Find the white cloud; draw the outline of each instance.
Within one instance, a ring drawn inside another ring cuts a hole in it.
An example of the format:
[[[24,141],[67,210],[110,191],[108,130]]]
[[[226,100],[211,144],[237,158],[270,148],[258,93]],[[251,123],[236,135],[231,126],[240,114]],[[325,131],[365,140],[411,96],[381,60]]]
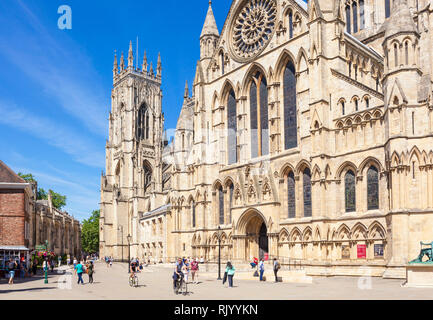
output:
[[[89,166],[103,168],[105,165],[104,147],[100,146],[96,146],[91,143],[88,138],[79,134],[73,129],[54,121],[31,114],[10,104],[0,101],[0,123],[19,129],[43,140],[49,144],[61,150],[72,157],[75,161]]]

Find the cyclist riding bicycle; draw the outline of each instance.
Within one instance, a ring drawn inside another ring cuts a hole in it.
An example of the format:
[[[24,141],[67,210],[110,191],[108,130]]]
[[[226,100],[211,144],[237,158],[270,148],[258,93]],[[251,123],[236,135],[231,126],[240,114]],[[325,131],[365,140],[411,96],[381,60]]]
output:
[[[136,265],[135,261],[132,261],[130,264],[130,269],[131,273],[130,277],[133,278],[131,277],[135,276],[136,270]]]
[[[182,271],[183,263],[182,259],[180,257],[177,262],[174,270],[173,279],[173,288],[176,294],[179,288],[184,276]]]

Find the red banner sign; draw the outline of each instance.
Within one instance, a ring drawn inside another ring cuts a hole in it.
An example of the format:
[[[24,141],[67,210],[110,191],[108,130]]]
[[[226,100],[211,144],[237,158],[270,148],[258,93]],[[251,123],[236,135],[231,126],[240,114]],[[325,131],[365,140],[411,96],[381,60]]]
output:
[[[357,248],[357,255],[358,259],[365,259],[366,257],[366,245],[358,245]]]

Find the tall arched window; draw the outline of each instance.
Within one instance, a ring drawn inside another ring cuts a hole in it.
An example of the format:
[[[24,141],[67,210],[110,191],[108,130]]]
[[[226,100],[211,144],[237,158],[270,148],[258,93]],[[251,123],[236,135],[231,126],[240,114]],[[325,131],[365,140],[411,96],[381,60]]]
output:
[[[372,166],[368,169],[367,174],[367,196],[368,210],[375,210],[379,209],[379,178],[378,169],[374,166]]]
[[[192,228],[195,228],[196,226],[196,211],[195,202],[193,199],[191,203],[192,219]]]
[[[369,109],[369,99],[367,96],[365,99],[365,103],[366,109]]]
[[[409,65],[409,48],[408,41],[406,41],[405,44],[405,64],[408,65]]]
[[[294,173],[291,171],[288,175],[287,179],[288,199],[288,218],[295,218],[296,216],[296,205],[295,186],[295,180]]]
[[[345,115],[345,103],[342,99],[341,104],[342,115]]]
[[[150,166],[147,162],[144,162],[143,165],[143,187],[145,191],[147,190],[151,183],[152,179],[152,170]]]
[[[390,0],[385,0],[385,17],[388,18],[389,18],[391,13],[391,9]]]
[[[222,225],[224,224],[224,195],[223,190],[221,185],[218,190],[218,195],[219,213],[219,224]]]
[[[358,31],[358,12],[357,3],[355,2],[354,1],[352,5],[353,19],[353,33],[357,33]]]
[[[227,223],[231,223],[232,221],[232,213],[233,203],[234,189],[234,185],[232,184],[230,184],[229,189],[229,222]]]
[[[347,5],[345,9],[346,13],[346,29],[348,33],[351,33],[351,10],[349,5]]]
[[[365,11],[364,0],[359,0],[360,12],[360,30],[363,30],[365,27]]]
[[[305,168],[303,174],[303,189],[304,209],[304,217],[311,217],[312,215],[312,202],[311,181],[311,173],[309,168]]]
[[[228,96],[227,106],[228,118],[228,133],[227,137],[228,143],[228,165],[233,164],[238,161],[237,140],[237,118],[236,101],[235,94],[233,89],[231,89]]]
[[[293,13],[290,9],[289,16],[289,37],[290,39],[293,38]]]
[[[297,130],[297,107],[296,76],[294,64],[290,60],[286,66],[283,77],[284,109],[284,136],[285,150],[297,147],[298,143]]]
[[[224,56],[224,52],[221,52],[220,55],[221,65],[222,75],[226,74],[225,73],[225,69]]]
[[[356,188],[355,175],[352,170],[348,170],[345,176],[345,206],[346,212],[355,212],[356,210]]]
[[[394,47],[394,52],[395,66],[397,69],[398,65],[398,46],[395,42]]]
[[[268,111],[268,99],[267,84],[266,80],[262,74],[259,72],[253,77],[250,89],[250,94],[251,140],[251,154],[252,158],[263,156],[269,154],[269,134]]]
[[[355,111],[359,111],[359,103],[357,98],[355,98],[354,101],[355,107]]]
[[[139,109],[137,117],[136,136],[137,140],[140,141],[145,139],[149,139],[149,115],[147,106],[144,103]]]

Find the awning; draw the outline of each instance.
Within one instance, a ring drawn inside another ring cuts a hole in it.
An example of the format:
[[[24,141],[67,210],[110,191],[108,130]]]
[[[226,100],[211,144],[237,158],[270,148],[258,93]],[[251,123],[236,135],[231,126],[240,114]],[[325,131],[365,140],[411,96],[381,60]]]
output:
[[[17,251],[29,251],[29,249],[24,246],[0,246],[0,250]]]

